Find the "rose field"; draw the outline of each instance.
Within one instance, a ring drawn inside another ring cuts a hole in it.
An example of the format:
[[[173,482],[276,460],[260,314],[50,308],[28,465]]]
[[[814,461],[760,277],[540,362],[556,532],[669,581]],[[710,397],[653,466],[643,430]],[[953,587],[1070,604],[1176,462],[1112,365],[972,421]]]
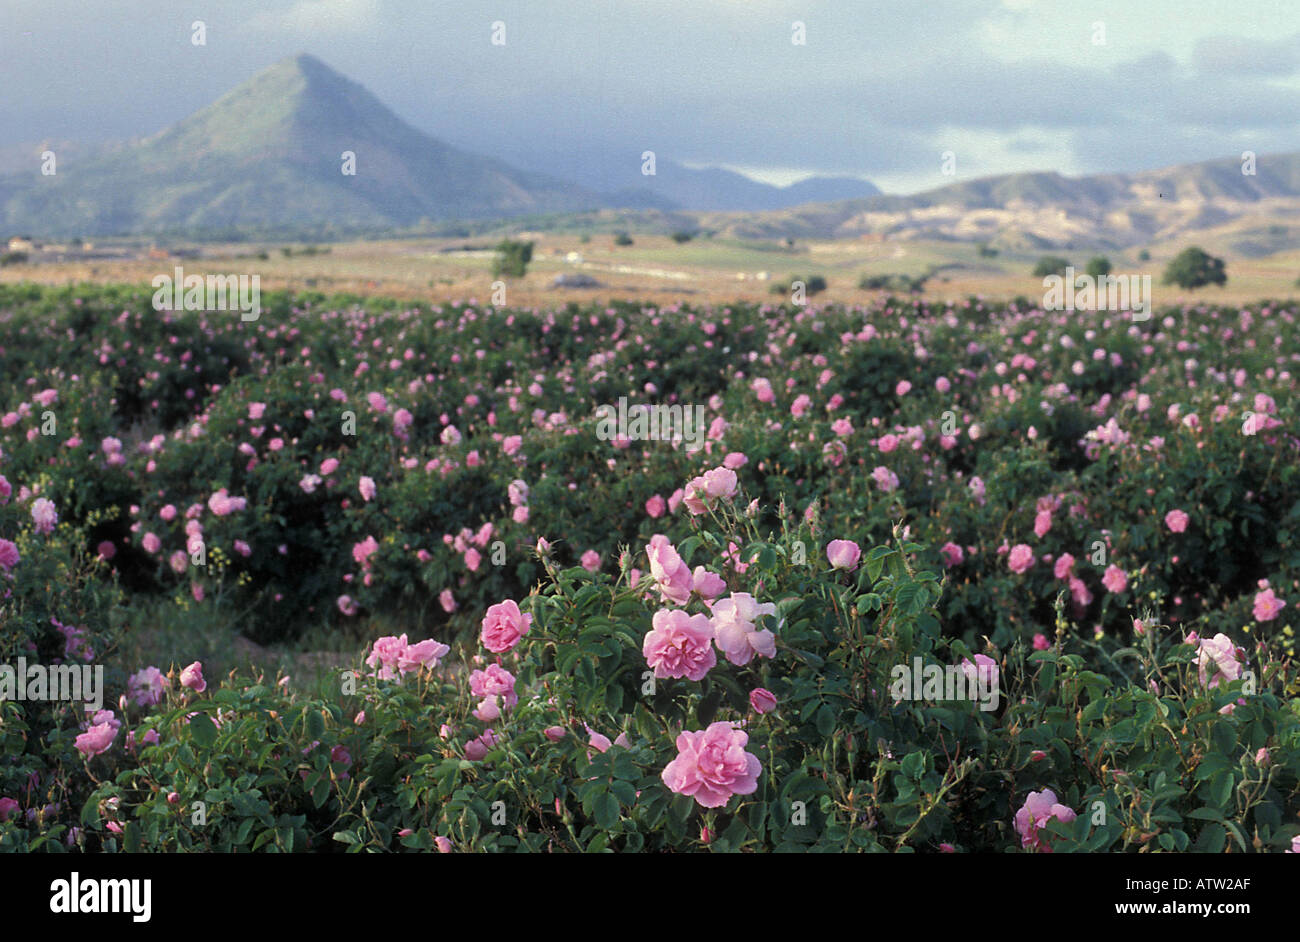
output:
[[[0,672],[0,849],[12,851],[528,851],[1205,852],[1300,853],[1300,701],[1293,617],[1300,602],[1299,308],[1292,302],[1165,307],[1143,322],[1126,313],[1044,310],[1032,304],[881,299],[867,306],[573,304],[548,310],[309,294],[265,294],[259,318],[155,310],[149,287],[0,285],[0,664],[103,668],[99,702],[18,692],[22,671]],[[637,428],[601,435],[597,410],[620,402],[703,410],[702,447]]]

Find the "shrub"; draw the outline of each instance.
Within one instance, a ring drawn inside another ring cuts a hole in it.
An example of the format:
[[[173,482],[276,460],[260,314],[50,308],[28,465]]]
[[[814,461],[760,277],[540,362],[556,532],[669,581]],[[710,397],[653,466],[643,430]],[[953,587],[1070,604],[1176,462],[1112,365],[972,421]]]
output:
[[[1167,265],[1161,281],[1166,284],[1173,284],[1185,289],[1194,289],[1210,284],[1225,285],[1227,278],[1223,260],[1209,255],[1198,247],[1193,246],[1182,251]]]
[[[1048,255],[1040,258],[1032,272],[1034,278],[1045,278],[1055,274],[1064,277],[1070,264],[1067,259],[1057,256]]]
[[[492,271],[494,277],[522,278],[525,274],[529,263],[531,262],[534,243],[505,239],[497,245]]]

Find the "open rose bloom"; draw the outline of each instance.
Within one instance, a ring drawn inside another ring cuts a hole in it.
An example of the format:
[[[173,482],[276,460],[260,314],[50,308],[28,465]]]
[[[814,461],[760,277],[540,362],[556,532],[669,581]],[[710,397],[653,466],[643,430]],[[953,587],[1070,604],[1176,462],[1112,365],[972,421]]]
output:
[[[761,764],[758,758],[744,749],[749,737],[731,722],[713,722],[704,731],[682,731],[675,741],[680,754],[661,772],[662,781],[675,793],[692,796],[704,808],[718,808],[726,804],[733,794],[747,795],[756,791]]]
[[[747,664],[755,655],[770,658],[776,655],[775,636],[771,630],[758,628],[757,623],[762,616],[776,613],[775,603],[760,603],[749,593],[733,593],[729,598],[716,601],[712,607],[712,619],[714,638],[718,648],[731,663],[740,666]]]
[[[690,513],[696,515],[702,514],[716,506],[718,500],[731,500],[737,492],[738,480],[735,471],[725,467],[719,467],[706,472],[702,475],[691,480],[686,487],[684,500]]]
[[[661,609],[652,617],[652,630],[647,633],[643,642],[643,655],[657,678],[686,678],[693,681],[700,681],[716,665],[716,656],[713,650],[714,631],[708,617],[702,614],[688,615],[685,611]]]
[[[512,649],[530,629],[533,615],[521,612],[516,601],[507,599],[488,608],[481,625],[481,640],[485,648],[494,653],[500,654]]]
[[[1199,639],[1198,673],[1201,684],[1211,689],[1217,686],[1221,680],[1231,682],[1240,678],[1242,670],[1239,651],[1225,634],[1220,633],[1209,639]]]
[[[647,548],[650,565],[650,571],[663,601],[683,606],[689,600],[694,584],[693,574],[689,567],[681,558],[666,536],[654,534]]]
[[[1041,792],[1029,792],[1024,805],[1017,812],[1015,818],[1015,826],[1022,839],[1022,848],[1032,848],[1047,853],[1051,853],[1051,846],[1036,833],[1053,819],[1065,822],[1074,821],[1078,815],[1071,809],[1059,803],[1055,794],[1051,789],[1045,789]]]

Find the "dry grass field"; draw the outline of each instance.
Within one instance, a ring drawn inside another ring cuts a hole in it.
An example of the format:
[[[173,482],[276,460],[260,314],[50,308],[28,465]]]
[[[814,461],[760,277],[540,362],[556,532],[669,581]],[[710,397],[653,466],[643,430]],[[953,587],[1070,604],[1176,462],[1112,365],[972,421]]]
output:
[[[980,256],[974,244],[936,241],[863,239],[785,243],[701,238],[679,245],[666,236],[633,234],[633,245],[617,246],[610,234],[522,233],[514,236],[536,242],[527,276],[507,282],[508,302],[513,305],[546,306],[574,301],[636,298],[652,304],[777,300],[771,286],[801,275],[823,275],[829,287],[816,300],[862,303],[881,293],[857,287],[863,275],[930,275],[923,295],[932,299],[1043,297],[1042,281],[1029,276],[1037,255]],[[210,245],[198,247],[199,257],[151,257],[147,246],[135,247],[131,258],[33,262],[0,268],[0,282],[73,283],[144,283],[181,265],[187,273],[257,274],[265,291],[283,288],[448,301],[474,298],[485,303],[492,297],[492,248],[498,237],[483,238],[361,241],[334,244],[304,255],[304,245]],[[1109,253],[1115,274],[1151,274],[1156,305],[1195,303],[1204,300],[1227,303],[1297,296],[1300,249],[1255,259],[1227,257],[1229,281],[1225,287],[1188,292],[1158,284],[1165,263],[1183,245],[1153,246],[1151,260],[1141,262],[1135,253]],[[584,275],[597,281],[596,287],[556,287],[559,275]],[[1093,252],[1054,250],[1081,270]]]

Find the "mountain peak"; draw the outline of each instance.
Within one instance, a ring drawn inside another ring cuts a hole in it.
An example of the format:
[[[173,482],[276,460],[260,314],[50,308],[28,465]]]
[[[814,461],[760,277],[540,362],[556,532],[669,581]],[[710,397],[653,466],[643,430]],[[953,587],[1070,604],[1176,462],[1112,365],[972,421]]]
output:
[[[43,218],[50,231],[73,230],[93,235],[166,227],[198,231],[263,230],[285,225],[330,227],[337,230],[406,226],[424,220],[586,210],[600,201],[579,187],[520,171],[490,159],[464,153],[408,125],[365,88],[306,52],[275,62],[207,106],[156,135],[83,167],[79,174],[59,178],[56,184],[9,194],[0,190],[0,216],[12,227],[31,218]]]

